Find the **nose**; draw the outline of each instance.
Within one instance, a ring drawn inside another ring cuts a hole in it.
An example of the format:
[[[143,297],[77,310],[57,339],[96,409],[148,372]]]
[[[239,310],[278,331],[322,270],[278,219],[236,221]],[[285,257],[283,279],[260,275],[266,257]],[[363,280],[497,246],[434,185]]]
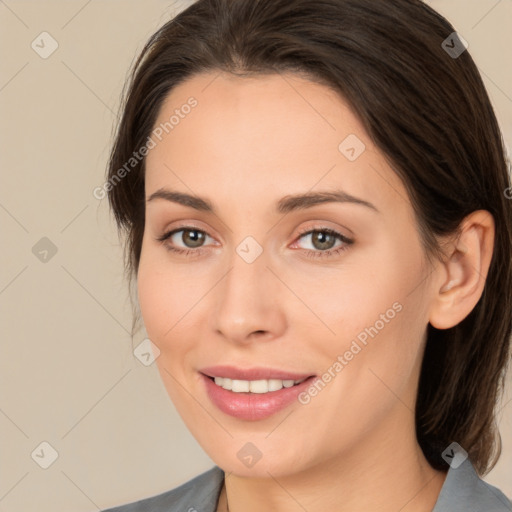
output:
[[[211,319],[216,334],[220,335],[230,342],[238,344],[249,344],[257,340],[262,341],[269,341],[282,336],[286,328],[286,318],[282,292],[283,286],[272,271],[267,267],[267,260],[263,254],[251,263],[246,262],[236,253],[230,261],[231,265],[230,270],[216,288],[216,294],[214,298],[216,304]]]

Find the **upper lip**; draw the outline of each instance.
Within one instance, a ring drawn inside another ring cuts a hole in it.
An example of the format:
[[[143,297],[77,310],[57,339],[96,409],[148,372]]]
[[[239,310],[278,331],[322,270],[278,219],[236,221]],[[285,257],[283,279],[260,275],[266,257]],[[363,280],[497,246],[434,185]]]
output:
[[[216,366],[206,367],[198,370],[205,375],[211,377],[221,377],[239,380],[246,380],[250,381],[255,380],[268,380],[272,379],[287,380],[302,380],[314,375],[311,374],[307,374],[276,369],[260,367],[246,368],[239,368],[227,365],[220,365]]]

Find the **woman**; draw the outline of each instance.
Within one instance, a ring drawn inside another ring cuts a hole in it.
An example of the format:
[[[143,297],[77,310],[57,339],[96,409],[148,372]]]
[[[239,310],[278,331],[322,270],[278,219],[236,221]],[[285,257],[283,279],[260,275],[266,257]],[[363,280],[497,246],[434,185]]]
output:
[[[149,41],[135,65],[109,166],[108,197],[119,226],[126,233],[127,267],[136,282],[142,316],[163,382],[182,419],[217,466],[175,490],[111,510],[124,511],[390,511],[512,510],[506,495],[479,479],[496,463],[500,448],[494,417],[510,355],[512,283],[512,214],[506,191],[510,186],[500,132],[484,86],[464,42],[447,21],[419,0],[199,0],[160,29]]]

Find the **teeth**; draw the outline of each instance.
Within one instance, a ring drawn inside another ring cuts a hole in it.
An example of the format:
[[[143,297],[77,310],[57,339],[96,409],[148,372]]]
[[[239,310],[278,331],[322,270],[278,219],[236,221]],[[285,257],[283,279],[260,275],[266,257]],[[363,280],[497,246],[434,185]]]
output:
[[[232,380],[232,386],[231,390],[234,392],[249,392],[250,390],[250,383],[249,381],[239,380],[234,380],[236,379]]]
[[[214,380],[215,384],[224,389],[232,391],[236,393],[247,392],[262,394],[279,390],[283,388],[289,388],[304,381],[306,379],[298,380],[282,380],[278,379],[260,380],[246,381],[248,380],[239,380],[220,377],[215,377]]]
[[[282,389],[283,385],[283,381],[281,380],[275,379],[271,379],[269,380],[268,381],[268,391],[276,391]]]
[[[257,380],[255,381],[238,381],[241,382],[247,382],[249,386],[249,391],[252,393],[267,393],[269,390],[268,381],[266,380]]]

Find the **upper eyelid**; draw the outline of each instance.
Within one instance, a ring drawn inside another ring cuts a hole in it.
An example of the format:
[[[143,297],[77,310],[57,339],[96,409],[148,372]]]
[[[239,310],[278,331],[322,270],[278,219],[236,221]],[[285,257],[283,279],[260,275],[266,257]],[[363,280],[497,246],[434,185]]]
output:
[[[308,234],[315,232],[329,232],[348,240],[352,240],[352,236],[343,233],[338,229],[326,226],[322,226],[318,227],[312,226],[314,227],[305,228],[304,230],[300,230],[297,236],[299,238]]]

